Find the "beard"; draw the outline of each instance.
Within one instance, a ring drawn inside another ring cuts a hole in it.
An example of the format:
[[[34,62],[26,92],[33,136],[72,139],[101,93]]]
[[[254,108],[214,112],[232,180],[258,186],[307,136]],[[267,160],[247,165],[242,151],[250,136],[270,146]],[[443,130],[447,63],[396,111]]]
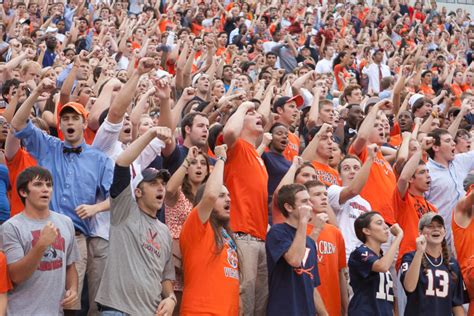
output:
[[[223,216],[219,215],[215,212],[212,212],[211,217],[212,220],[217,226],[226,228],[229,225],[230,219],[228,216]]]

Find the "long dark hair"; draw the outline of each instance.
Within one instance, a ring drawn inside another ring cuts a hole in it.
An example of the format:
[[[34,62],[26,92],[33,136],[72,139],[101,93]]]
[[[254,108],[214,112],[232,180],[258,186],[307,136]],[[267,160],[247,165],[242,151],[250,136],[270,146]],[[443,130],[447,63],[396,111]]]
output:
[[[183,180],[182,187],[181,185],[181,190],[186,198],[187,199],[191,202],[195,201],[195,196],[193,192],[192,191],[192,186],[189,180],[189,178],[188,174],[186,174]],[[207,180],[209,176],[210,172],[210,167],[208,157],[207,155],[201,152],[197,155],[200,156],[200,155],[204,157],[206,162],[206,166],[207,174],[203,181],[204,184]]]
[[[215,255],[220,254],[224,247],[224,238],[219,228],[223,228],[231,238],[232,242],[236,245],[236,239],[235,241],[234,233],[230,227],[229,222],[224,223],[219,221],[216,217],[213,210],[209,219],[209,222],[214,233],[215,245]],[[200,202],[203,197],[205,189],[205,184],[202,184],[198,189],[196,193],[193,205],[194,208]],[[237,247],[237,254],[240,263],[241,257]]]

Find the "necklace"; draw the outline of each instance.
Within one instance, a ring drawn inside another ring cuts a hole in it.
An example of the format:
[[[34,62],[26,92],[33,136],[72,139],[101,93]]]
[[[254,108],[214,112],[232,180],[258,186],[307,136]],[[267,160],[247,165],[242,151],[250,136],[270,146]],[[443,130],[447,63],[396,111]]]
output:
[[[436,268],[442,265],[443,263],[443,258],[441,255],[441,259],[440,263],[439,263],[436,265],[431,261],[426,253],[424,255],[425,257],[432,266]]]

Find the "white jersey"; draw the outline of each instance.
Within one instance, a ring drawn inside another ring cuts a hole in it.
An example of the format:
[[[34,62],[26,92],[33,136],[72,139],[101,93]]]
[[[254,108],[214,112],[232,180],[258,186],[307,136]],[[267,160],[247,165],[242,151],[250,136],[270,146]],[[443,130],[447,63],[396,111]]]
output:
[[[328,196],[329,202],[336,214],[339,228],[344,238],[346,255],[346,260],[348,260],[351,252],[363,243],[355,236],[354,223],[357,217],[366,212],[370,211],[371,207],[370,203],[358,195],[348,200],[342,205],[339,202],[340,195],[344,187],[333,185],[328,188]]]

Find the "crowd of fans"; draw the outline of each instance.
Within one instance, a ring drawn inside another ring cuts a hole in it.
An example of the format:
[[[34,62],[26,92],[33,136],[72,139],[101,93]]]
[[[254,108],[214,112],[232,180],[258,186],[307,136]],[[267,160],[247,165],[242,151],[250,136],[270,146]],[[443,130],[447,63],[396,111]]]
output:
[[[466,10],[449,11],[435,2],[384,1],[250,0],[172,0],[88,1],[4,0],[0,5],[0,224],[0,315],[387,315],[474,315],[474,246],[474,190],[474,147],[474,21]]]

